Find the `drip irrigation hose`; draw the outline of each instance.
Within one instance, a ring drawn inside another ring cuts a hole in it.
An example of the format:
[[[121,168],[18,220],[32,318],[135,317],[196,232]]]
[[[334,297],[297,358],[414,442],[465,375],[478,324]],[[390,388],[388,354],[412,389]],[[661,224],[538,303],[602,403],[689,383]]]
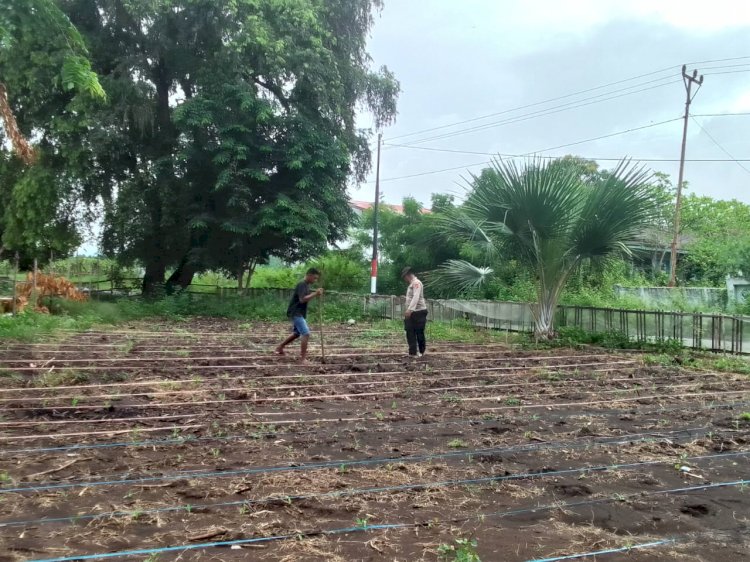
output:
[[[278,432],[274,431],[260,432],[252,435],[242,434],[222,436],[195,437],[191,436],[163,439],[129,441],[106,443],[87,443],[49,447],[45,447],[14,449],[0,449],[0,456],[7,455],[58,452],[93,449],[103,449],[125,447],[147,447],[181,445],[197,442],[208,442],[239,441],[265,437],[282,436],[294,436],[325,433],[325,430],[312,430],[310,431],[298,431]],[[436,427],[452,425],[485,425],[497,423],[496,419],[489,420],[481,419],[455,419],[450,421],[396,425],[396,429],[432,426]],[[632,412],[632,409],[624,410],[585,412],[577,412],[558,414],[557,418],[580,417],[600,417],[610,415],[622,415]],[[724,404],[712,404],[698,408],[695,413],[709,410],[730,409],[750,406],[750,402],[732,402]],[[684,410],[684,406],[638,412],[639,415],[649,415]],[[294,423],[317,424],[323,421],[331,421],[316,419],[306,420],[295,420]],[[351,421],[372,422],[378,422],[378,418],[370,418],[362,417]],[[268,425],[289,425],[293,422],[268,422]],[[389,430],[394,426],[389,426],[385,428],[375,427],[376,430]],[[336,418],[334,423],[340,423],[342,419]]]
[[[671,538],[667,539],[632,545],[618,548],[614,548],[588,552],[571,555],[560,556],[548,558],[530,560],[526,562],[556,562],[566,560],[572,560],[625,552],[629,552],[633,550],[637,550],[657,547],[676,543],[678,539]]]
[[[636,470],[645,466],[656,466],[669,463],[672,461],[644,461],[643,462],[606,466],[588,467],[542,472],[533,472],[509,475],[468,479],[456,479],[443,481],[364,488],[357,488],[310,494],[283,496],[269,496],[264,498],[232,501],[209,504],[183,505],[149,509],[139,509],[138,513],[142,515],[244,506],[259,505],[282,501],[288,503],[295,501],[331,499],[361,495],[398,492],[459,486],[485,484],[508,481],[531,479],[545,479],[551,477],[564,476],[594,472],[600,473],[612,470]],[[95,514],[80,514],[72,516],[8,522],[0,524],[0,528],[34,525],[49,523],[70,523],[104,518],[130,516],[133,511],[115,511]],[[685,458],[683,462],[750,455],[750,451],[735,453],[722,453],[713,455]]]
[[[402,529],[432,526],[436,523],[458,523],[479,520],[489,517],[511,517],[517,515],[530,514],[559,509],[567,509],[622,500],[621,496],[617,498],[605,498],[575,502],[550,504],[531,508],[500,512],[484,513],[466,517],[437,521],[410,523],[376,524],[327,530],[322,530],[264,537],[192,544],[93,554],[31,560],[27,562],[75,562],[141,555],[157,555],[163,553],[231,546],[238,546],[294,539],[393,529]],[[640,498],[661,495],[689,493],[695,491],[735,486],[744,486],[750,484],[750,479],[689,487],[632,494],[624,498]]]

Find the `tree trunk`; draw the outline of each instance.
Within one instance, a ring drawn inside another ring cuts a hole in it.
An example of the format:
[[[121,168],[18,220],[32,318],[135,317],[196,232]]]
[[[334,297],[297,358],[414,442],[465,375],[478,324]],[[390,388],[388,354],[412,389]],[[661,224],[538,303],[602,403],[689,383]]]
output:
[[[254,272],[255,268],[257,267],[258,261],[254,259],[255,260],[251,260],[247,266],[247,275],[245,287],[246,290],[249,290],[251,286],[251,282]]]
[[[238,287],[237,285],[238,290],[238,294],[242,295],[243,287],[243,283],[245,268],[244,264],[242,264],[239,268],[237,273]]]
[[[535,318],[535,325],[534,334],[536,339],[540,340],[544,339],[549,340],[555,338],[555,316],[558,304],[563,290],[570,276],[576,269],[578,264],[574,263],[559,272],[559,278],[554,280],[549,287],[544,281],[544,274],[540,272],[540,286],[538,290],[538,301],[532,310]]]
[[[172,294],[176,291],[177,287],[184,290],[191,284],[194,276],[197,272],[197,267],[188,257],[184,257],[177,268],[167,280],[165,285],[166,293],[168,294]]]
[[[17,121],[10,105],[7,94],[7,89],[4,83],[0,82],[0,116],[2,119],[5,131],[17,156],[27,164],[33,163],[35,159],[35,151],[26,138],[21,132],[18,126]]]
[[[146,264],[145,272],[142,285],[142,292],[145,297],[154,299],[163,296],[164,292],[164,278],[166,271],[166,267],[163,263],[157,262],[151,262]]]
[[[534,335],[537,340],[548,340],[553,339],[555,334],[554,329],[554,319],[557,303],[548,298],[543,298],[536,306]]]

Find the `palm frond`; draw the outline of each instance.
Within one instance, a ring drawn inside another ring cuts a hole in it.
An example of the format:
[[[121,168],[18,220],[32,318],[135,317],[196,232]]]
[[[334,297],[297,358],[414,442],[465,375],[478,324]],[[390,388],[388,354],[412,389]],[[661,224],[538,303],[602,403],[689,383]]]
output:
[[[555,166],[548,162],[537,160],[529,160],[521,167],[511,160],[494,159],[492,168],[478,177],[473,191],[466,204],[467,212],[474,215],[480,214],[493,223],[502,223],[521,243],[532,244],[532,231],[544,239],[559,237],[569,230],[572,218],[576,215],[583,201],[583,192],[580,178],[573,169],[563,166]]]
[[[618,251],[622,251],[654,218],[657,208],[652,192],[648,187],[649,174],[644,168],[622,161],[612,172],[607,174],[588,189],[585,203],[571,233],[571,250],[582,259],[598,259]]]
[[[492,223],[479,216],[471,214],[461,209],[456,209],[442,215],[437,219],[441,229],[441,235],[449,237],[453,239],[470,245],[487,262],[491,261],[497,257],[499,251],[496,236],[509,234],[508,230],[502,225]]]
[[[449,260],[439,267],[429,275],[428,280],[429,285],[434,286],[439,286],[455,290],[461,293],[469,292],[482,286],[493,273],[492,269],[488,267],[478,267],[464,260]]]

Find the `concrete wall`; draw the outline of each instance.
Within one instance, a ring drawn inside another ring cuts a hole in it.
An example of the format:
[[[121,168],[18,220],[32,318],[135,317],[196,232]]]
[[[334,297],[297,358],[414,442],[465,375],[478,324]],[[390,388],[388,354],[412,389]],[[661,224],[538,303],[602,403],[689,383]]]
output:
[[[727,287],[727,293],[729,304],[742,304],[750,301],[750,279],[732,277],[728,276],[726,281]]]

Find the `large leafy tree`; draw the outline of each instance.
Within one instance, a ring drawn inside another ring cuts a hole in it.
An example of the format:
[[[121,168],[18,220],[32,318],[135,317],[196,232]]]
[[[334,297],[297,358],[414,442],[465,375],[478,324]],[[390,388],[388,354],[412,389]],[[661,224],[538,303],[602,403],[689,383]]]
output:
[[[534,308],[536,337],[547,338],[554,336],[554,315],[562,292],[571,276],[584,263],[601,261],[628,251],[628,245],[641,230],[654,219],[655,205],[648,183],[648,174],[623,162],[613,170],[592,175],[582,174],[580,168],[556,161],[548,162],[531,161],[519,166],[510,161],[497,160],[492,167],[473,177],[466,203],[443,219],[444,232],[472,246],[479,263],[466,260],[450,260],[439,268],[438,281],[465,291],[473,289],[488,281],[495,274],[491,265],[499,259],[516,259],[535,276],[538,300]]]
[[[105,93],[90,65],[87,48],[81,35],[53,0],[8,0],[0,4],[0,122],[2,126],[0,137],[0,253],[5,249],[17,250],[27,262],[32,258],[67,254],[80,243],[80,224],[75,220],[82,210],[78,204],[83,194],[73,172],[82,148],[74,142],[61,142],[62,138],[71,136],[86,127],[85,105],[91,102],[100,103],[106,99]]]
[[[325,248],[327,243],[343,236],[352,218],[346,199],[347,180],[361,181],[371,166],[367,133],[355,127],[355,112],[360,108],[372,113],[377,127],[393,120],[398,84],[387,69],[371,70],[365,42],[380,0],[144,0],[64,0],[59,3],[89,43],[94,66],[111,100],[108,109],[96,112],[83,143],[90,149],[89,171],[82,179],[92,191],[101,192],[105,210],[103,244],[108,253],[145,266],[144,290],[155,291],[164,284],[167,268],[176,268],[166,286],[187,285],[198,270],[209,268],[223,269],[238,276],[269,255],[301,260]]]
[[[746,275],[750,274],[748,256],[750,256],[750,206],[737,200],[716,200],[712,198],[691,193],[683,199],[683,205],[681,226],[687,252],[684,258],[684,275],[688,281],[713,286],[723,286],[727,275],[735,275],[741,272]]]
[[[426,273],[432,271],[447,260],[461,257],[461,244],[443,235],[440,226],[440,217],[442,213],[449,212],[455,208],[453,197],[445,194],[433,194],[430,212],[424,212],[422,204],[412,197],[403,198],[403,212],[396,212],[386,206],[381,206],[379,212],[379,250],[384,262],[381,272],[380,288],[381,292],[399,293],[403,291],[403,282],[399,274],[405,266],[409,266],[419,273]],[[368,210],[363,213],[353,237],[360,254],[368,253],[372,245],[372,233],[374,218],[372,210]],[[440,292],[438,287],[431,292],[431,296],[446,296],[450,293]]]

